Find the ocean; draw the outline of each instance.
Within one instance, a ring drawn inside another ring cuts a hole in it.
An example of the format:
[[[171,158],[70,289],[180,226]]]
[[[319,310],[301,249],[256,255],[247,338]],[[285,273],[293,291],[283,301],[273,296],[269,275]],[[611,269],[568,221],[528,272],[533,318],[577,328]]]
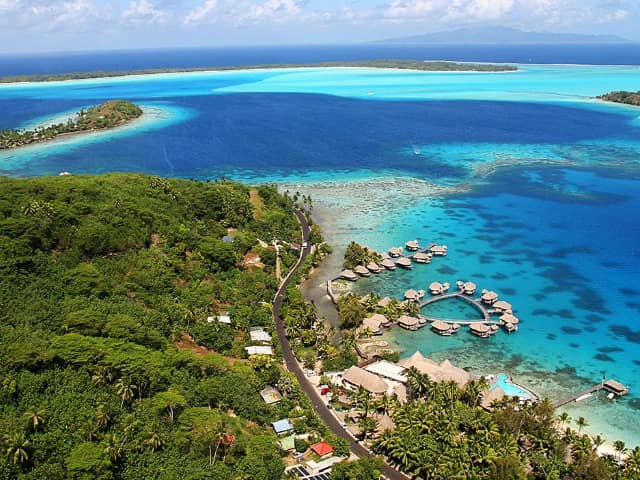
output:
[[[325,69],[207,72],[0,86],[0,128],[30,127],[109,98],[127,98],[144,105],[146,116],[124,128],[0,152],[0,175],[22,176],[135,171],[186,178],[208,179],[224,176],[247,182],[272,182],[313,196],[315,213],[337,253],[307,286],[308,294],[323,301],[323,282],[338,272],[342,250],[351,239],[383,251],[411,239],[448,244],[449,255],[409,271],[387,272],[355,283],[353,290],[400,297],[408,288],[425,289],[433,281],[471,280],[513,304],[521,323],[518,332],[480,340],[463,329],[456,337],[442,338],[424,330],[387,334],[384,338],[408,356],[418,350],[480,373],[505,373],[540,394],[558,399],[597,383],[605,375],[631,386],[630,395],[611,402],[599,395],[567,408],[572,417],[587,417],[592,432],[640,445],[640,258],[640,109],[593,101],[594,96],[614,89],[640,90],[640,46],[433,46],[353,46],[122,52],[44,56],[0,56],[0,74],[297,62],[390,57],[521,63],[518,73],[439,73],[361,69]],[[465,310],[441,306],[432,314],[469,316]]]

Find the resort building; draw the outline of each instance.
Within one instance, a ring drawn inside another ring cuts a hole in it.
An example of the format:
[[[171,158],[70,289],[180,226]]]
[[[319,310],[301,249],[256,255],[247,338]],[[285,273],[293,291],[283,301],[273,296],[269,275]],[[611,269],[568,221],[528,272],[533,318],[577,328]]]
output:
[[[377,304],[378,307],[381,308],[385,308],[393,301],[392,298],[388,297],[383,297]]]
[[[381,263],[382,266],[388,270],[395,270],[396,268],[396,266],[394,262],[388,258],[385,258]]]
[[[344,457],[329,457],[319,462],[316,462],[312,460],[307,460],[306,465],[312,475],[318,475],[324,472],[329,472],[334,464],[344,460]]]
[[[370,275],[371,272],[367,269],[367,267],[360,265],[359,265],[354,268],[354,272],[358,275],[365,277],[371,276]]]
[[[443,336],[450,336],[458,332],[460,328],[459,324],[455,323],[451,324],[441,320],[434,320],[431,325],[432,330],[436,333]]]
[[[476,291],[477,287],[475,283],[471,282],[464,282],[458,281],[457,284],[462,293],[466,295],[474,295]]]
[[[447,254],[448,247],[445,245],[432,245],[429,249],[430,253],[435,256],[446,256]]]
[[[505,313],[500,317],[500,321],[503,326],[509,333],[513,331],[517,331],[518,329],[519,318],[510,313]]]
[[[371,262],[367,264],[366,267],[370,272],[375,273],[379,273],[381,270],[380,266],[376,263],[375,262]]]
[[[290,419],[286,418],[271,423],[274,430],[277,435],[283,435],[288,433],[293,430],[293,425]]]
[[[512,311],[512,305],[506,301],[500,300],[498,301],[497,301],[493,304],[493,308],[499,312],[507,313],[511,313]]]
[[[412,289],[410,289],[404,292],[404,298],[409,301],[416,301],[419,299],[417,290]]]
[[[260,327],[252,327],[249,332],[252,342],[263,343],[267,343],[267,344],[271,343],[272,338],[271,335]]]
[[[476,322],[469,325],[471,333],[479,337],[483,338],[487,338],[491,336],[492,330],[490,326],[485,324],[481,322]]]
[[[402,257],[397,259],[395,263],[395,264],[400,267],[407,269],[411,269],[412,268],[412,264],[411,260],[407,257]]]
[[[430,253],[421,252],[417,252],[413,257],[414,260],[418,263],[426,264],[431,262],[432,256]]]
[[[334,450],[332,446],[326,442],[322,441],[312,445],[310,448],[317,455],[322,459],[326,458],[332,455]]]
[[[506,395],[503,389],[499,386],[496,386],[493,388],[483,396],[481,401],[481,405],[484,409],[489,411],[493,409],[492,405],[494,402],[502,400]]]
[[[396,321],[399,326],[408,330],[416,330],[420,327],[420,323],[418,318],[405,315],[403,315]]]
[[[412,356],[399,361],[398,364],[408,369],[414,367],[423,374],[427,374],[433,382],[454,381],[461,387],[468,383],[472,378],[470,374],[464,370],[451,364],[447,359],[440,364],[423,356],[418,350]]]
[[[407,378],[404,374],[406,368],[398,364],[384,360],[380,360],[364,367],[365,370],[378,376],[392,381],[403,383],[407,382]]]
[[[256,355],[264,355],[271,356],[273,355],[273,351],[271,346],[249,346],[244,348],[249,356]]]
[[[353,366],[344,372],[342,377],[343,385],[347,388],[354,389],[360,386],[374,395],[382,395],[389,390],[388,384],[376,375],[356,366]]]
[[[355,281],[358,279],[358,275],[357,275],[351,270],[347,269],[345,270],[344,270],[340,273],[339,278],[344,279],[350,281]]]
[[[392,247],[389,249],[389,253],[390,257],[395,258],[400,257],[403,253],[403,249],[400,247]]]
[[[432,295],[439,295],[444,293],[447,292],[450,287],[450,284],[446,282],[444,283],[436,282],[432,282],[429,286],[429,290]]]
[[[379,314],[375,314],[371,316],[364,319],[359,330],[363,332],[367,330],[373,335],[381,335],[382,333],[381,327],[389,323],[388,319],[383,315]]]
[[[498,299],[498,294],[495,292],[484,289],[482,290],[481,301],[484,303],[488,305],[493,305]]]
[[[416,251],[420,248],[419,244],[417,240],[410,240],[412,241],[407,241],[405,244],[406,249],[410,251]]]
[[[276,404],[282,400],[282,396],[278,390],[271,386],[267,386],[267,387],[260,391],[260,395],[266,404],[271,405]]]

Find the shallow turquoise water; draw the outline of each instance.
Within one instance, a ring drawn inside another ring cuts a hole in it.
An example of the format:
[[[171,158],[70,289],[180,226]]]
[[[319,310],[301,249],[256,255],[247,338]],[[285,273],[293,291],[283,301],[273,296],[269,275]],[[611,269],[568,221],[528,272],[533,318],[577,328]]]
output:
[[[507,395],[511,396],[515,396],[523,398],[530,398],[529,393],[524,390],[517,385],[509,381],[509,375],[503,373],[497,374],[497,381],[491,386],[490,391],[499,386]]]
[[[277,182],[313,196],[317,214],[338,254],[351,239],[383,251],[411,239],[448,244],[449,255],[408,271],[386,272],[357,283],[356,290],[400,297],[407,288],[426,289],[431,281],[471,280],[512,303],[521,322],[519,332],[478,339],[463,328],[457,336],[442,338],[425,329],[415,332],[399,331],[391,338],[406,355],[417,349],[481,373],[505,371],[533,391],[557,399],[596,383],[603,373],[631,386],[631,395],[612,403],[596,397],[585,404],[567,407],[588,418],[594,432],[635,445],[640,443],[640,322],[640,243],[640,109],[594,102],[591,96],[615,89],[640,90],[638,67],[525,66],[519,72],[494,74],[387,71],[364,69],[320,69],[201,73],[55,83],[0,86],[0,128],[14,127],[51,118],[107,98],[128,98],[147,106],[147,116],[128,127],[0,153],[0,173],[11,175],[136,171],[191,178],[233,177],[241,180]],[[438,306],[443,315],[467,314],[452,307]]]

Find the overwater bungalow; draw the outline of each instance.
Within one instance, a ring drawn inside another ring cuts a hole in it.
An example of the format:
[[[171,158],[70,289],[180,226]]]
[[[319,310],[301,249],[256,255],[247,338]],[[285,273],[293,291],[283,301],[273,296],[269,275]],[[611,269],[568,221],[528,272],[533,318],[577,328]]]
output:
[[[498,294],[495,292],[484,289],[482,290],[481,301],[484,303],[488,305],[493,305],[498,299]]]
[[[468,295],[474,295],[476,291],[477,287],[475,283],[471,282],[463,282],[461,288],[459,287],[463,294]]]
[[[436,320],[431,323],[431,327],[434,332],[440,335],[445,336],[450,336],[458,331],[453,329],[451,324],[441,320]]]
[[[426,264],[431,262],[432,256],[430,253],[421,252],[417,252],[413,257],[414,260],[418,263]]]
[[[403,253],[403,249],[400,247],[391,247],[388,252],[391,258],[396,258],[400,257]]]
[[[628,393],[628,387],[619,382],[615,380],[607,380],[603,385],[604,389],[615,395],[621,396]]]
[[[417,330],[419,327],[419,318],[413,317],[406,315],[402,315],[397,321],[399,326],[408,330]]]
[[[420,289],[422,290],[418,290],[418,299],[422,299],[425,296],[426,292],[427,291]]]
[[[405,244],[406,249],[410,251],[415,251],[419,250],[420,247],[418,241],[416,240],[409,240],[411,241],[407,241]]]
[[[396,265],[395,264],[391,259],[387,258],[381,262],[381,265],[388,270],[392,270],[392,271],[396,269]]]
[[[404,292],[404,298],[409,301],[417,301],[418,299],[418,293],[417,291],[413,289],[410,289]]]
[[[429,290],[432,295],[439,295],[443,293],[444,292],[443,285],[439,282],[432,282],[429,286]]]
[[[395,262],[397,266],[399,266],[406,269],[412,269],[412,264],[411,260],[407,257],[401,257]]]
[[[487,338],[491,336],[492,332],[490,326],[480,322],[476,322],[469,325],[471,333],[482,338]]]
[[[388,319],[383,315],[379,314],[375,314],[371,316],[363,319],[360,330],[364,332],[368,331],[371,335],[377,336],[382,334],[381,326],[389,323]]]
[[[493,308],[499,312],[500,313],[511,313],[512,309],[512,305],[506,301],[500,300],[498,301],[497,301],[493,304]]]
[[[366,267],[370,272],[374,273],[378,273],[381,271],[381,267],[376,263],[375,262],[371,262],[367,264]]]
[[[432,255],[437,256],[446,256],[447,254],[448,247],[445,245],[432,245],[429,250]]]
[[[370,276],[370,272],[366,267],[362,265],[359,265],[354,268],[354,272],[359,275],[365,277],[366,277]]]
[[[500,316],[500,321],[505,330],[510,333],[518,330],[519,318],[511,314],[507,313]]]
[[[342,280],[343,279],[350,281],[355,281],[358,279],[358,275],[357,275],[351,270],[347,269],[342,271],[339,276]]]

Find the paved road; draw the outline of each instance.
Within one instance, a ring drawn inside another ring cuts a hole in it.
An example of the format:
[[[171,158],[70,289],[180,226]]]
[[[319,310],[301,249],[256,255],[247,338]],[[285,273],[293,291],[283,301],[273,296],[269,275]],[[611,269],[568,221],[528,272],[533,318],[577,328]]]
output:
[[[350,442],[351,450],[354,454],[360,457],[373,457],[371,453],[346,432],[338,420],[326,406],[326,402],[308,379],[298,363],[286,336],[283,321],[280,314],[284,293],[295,273],[310,252],[312,247],[309,243],[310,229],[305,216],[301,211],[295,210],[295,214],[301,226],[303,242],[306,242],[306,247],[302,248],[299,259],[283,282],[275,296],[273,304],[273,315],[278,337],[287,369],[295,374],[302,389],[311,401],[316,412],[336,435],[346,439]],[[382,474],[387,478],[393,480],[406,480],[410,478],[386,464]]]

